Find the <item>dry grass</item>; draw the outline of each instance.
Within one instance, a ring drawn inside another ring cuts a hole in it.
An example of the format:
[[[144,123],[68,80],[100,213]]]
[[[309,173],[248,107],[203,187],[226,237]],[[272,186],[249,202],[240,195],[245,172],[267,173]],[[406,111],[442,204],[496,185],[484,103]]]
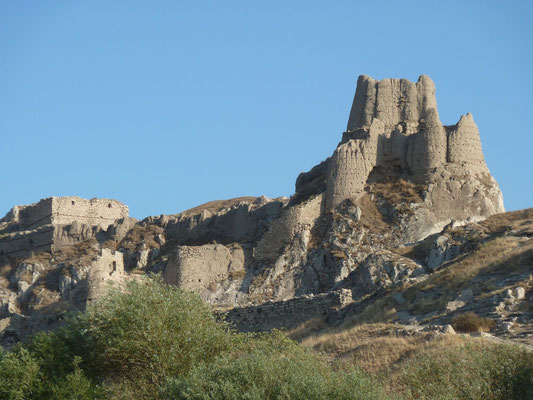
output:
[[[248,203],[254,203],[258,198],[246,196],[231,199],[221,200],[217,200],[211,201],[179,213],[178,216],[185,217],[193,215],[198,214],[204,211],[208,211],[212,213],[215,213],[224,209],[230,208],[233,206],[243,202]]]
[[[332,252],[331,250],[331,255],[335,258],[341,260],[347,259],[347,257],[344,251],[338,250],[333,250]]]
[[[390,204],[394,205],[404,203],[415,203],[422,202],[423,200],[420,194],[424,189],[422,185],[418,185],[409,181],[399,178],[401,179],[392,179],[377,183],[372,186],[373,193],[383,196]]]
[[[490,319],[481,317],[476,314],[472,312],[465,312],[467,313],[460,314],[456,316],[452,319],[452,325],[454,329],[458,332],[468,333],[469,332],[488,332],[495,325],[495,321]]]
[[[155,239],[156,236],[163,233],[164,229],[162,227],[151,224],[145,225],[136,224],[128,233],[119,245],[129,251],[134,252],[138,251],[140,246],[144,243],[147,248],[159,248],[160,246]]]
[[[239,270],[230,270],[228,276],[229,279],[232,280],[238,280],[242,279],[246,276],[246,272],[247,273],[245,269],[241,269]]]
[[[307,321],[303,323],[297,327],[290,330],[286,330],[285,334],[292,339],[297,341],[301,341],[306,338],[310,337],[316,334],[320,331],[327,329],[329,326],[326,321],[325,317],[319,317]]]
[[[338,364],[347,366],[356,365],[371,373],[389,371],[402,362],[429,353],[442,351],[451,346],[461,345],[471,339],[458,335],[436,335],[430,332],[419,332],[396,325],[380,323],[359,325],[348,329],[324,330],[299,340],[302,344],[315,350],[326,354],[330,360]]]
[[[73,245],[63,247],[54,253],[54,258],[59,262],[68,262],[72,264],[83,265],[89,265],[97,258],[99,251],[99,246],[97,240],[92,238]],[[48,253],[42,253],[37,256],[40,257],[45,255]],[[26,262],[32,262],[31,260]]]
[[[389,231],[391,228],[390,224],[388,223],[386,219],[377,207],[376,202],[372,200],[371,195],[365,192],[359,199],[357,203],[361,209],[362,213],[360,223],[367,228],[372,232],[377,233],[383,233]]]
[[[446,303],[458,294],[475,277],[483,274],[487,275],[502,272],[506,274],[526,271],[533,260],[533,239],[526,244],[521,245],[515,237],[504,237],[497,238],[486,243],[477,249],[431,275],[428,279],[405,290],[403,295],[412,303],[418,293],[431,291],[439,295],[426,304],[413,304],[413,310],[420,313],[445,307]]]
[[[528,233],[533,234],[533,208],[530,208],[522,210],[492,215],[479,224],[483,226],[493,233],[501,232],[507,230],[518,229],[524,233]]]

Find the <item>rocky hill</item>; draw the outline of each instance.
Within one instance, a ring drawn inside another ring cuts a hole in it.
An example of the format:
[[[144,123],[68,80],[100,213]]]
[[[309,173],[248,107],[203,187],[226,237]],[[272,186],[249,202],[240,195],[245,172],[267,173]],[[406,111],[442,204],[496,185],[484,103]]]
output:
[[[38,330],[55,328],[66,312],[82,309],[105,291],[109,282],[119,285],[127,279],[140,279],[148,273],[161,273],[165,281],[200,294],[239,329],[255,331],[276,328],[331,327],[349,323],[388,322],[444,331],[454,317],[471,311],[494,322],[491,333],[529,343],[533,337],[533,209],[504,214],[502,195],[484,160],[479,132],[471,114],[462,115],[456,125],[446,126],[440,123],[433,82],[425,75],[415,83],[402,79],[377,80],[360,76],[347,127],[331,157],[298,176],[292,198],[240,198],[208,203],[176,215],[163,215],[138,221],[128,217],[127,206],[113,200],[51,197],[29,206],[15,206],[0,222],[0,341],[7,346]]]

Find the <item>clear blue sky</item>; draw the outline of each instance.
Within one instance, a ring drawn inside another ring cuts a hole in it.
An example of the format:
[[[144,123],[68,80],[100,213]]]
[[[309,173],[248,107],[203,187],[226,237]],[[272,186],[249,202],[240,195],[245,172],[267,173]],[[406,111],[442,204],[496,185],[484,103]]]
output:
[[[246,195],[291,196],[296,176],[331,155],[345,129],[358,75],[366,74],[378,79],[389,77],[415,79],[426,73],[435,81],[441,122],[455,124],[461,115],[471,111],[478,125],[488,166],[501,186],[508,211],[533,206],[533,140],[531,119],[533,108],[533,1],[214,1],[0,1],[0,130],[1,168],[0,215],[16,204],[30,204],[50,195],[114,198],[128,204],[133,217],[176,213],[208,201]]]

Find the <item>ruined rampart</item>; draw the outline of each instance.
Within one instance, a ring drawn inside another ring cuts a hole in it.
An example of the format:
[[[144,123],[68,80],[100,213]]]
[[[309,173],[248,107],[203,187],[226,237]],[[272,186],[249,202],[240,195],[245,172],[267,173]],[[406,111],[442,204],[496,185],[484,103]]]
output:
[[[87,301],[89,302],[100,297],[111,287],[116,287],[120,285],[124,282],[126,276],[124,268],[124,262],[123,253],[104,248],[102,248],[99,255],[90,267],[88,275],[88,292]]]
[[[195,291],[200,294],[214,283],[226,280],[231,275],[236,275],[244,274],[245,262],[245,251],[238,245],[230,246],[226,246],[219,244],[207,244],[200,246],[178,246],[170,258],[163,273],[163,277],[166,283],[172,284],[184,289]]]
[[[19,218],[20,229],[25,230],[30,230],[44,225],[51,224],[60,225],[70,224],[75,221],[89,225],[94,226],[106,227],[118,219],[127,218],[129,212],[127,206],[117,201],[109,199],[92,199],[88,200],[77,197],[51,197],[42,200],[34,204],[20,207]]]
[[[329,164],[326,188],[326,211],[331,212],[345,199],[356,201],[363,192],[369,175],[375,166],[387,167],[393,165],[401,167],[405,173],[412,174],[415,180],[419,181],[428,177],[437,169],[452,164],[464,167],[467,174],[488,173],[482,152],[478,129],[470,113],[462,117],[456,126],[444,127],[439,118],[435,93],[435,86],[429,77],[422,75],[416,83],[403,79],[387,79],[376,81],[367,76],[360,76],[351,111],[347,129]],[[304,181],[306,177],[305,173],[300,180]]]
[[[270,302],[255,306],[239,308],[235,308],[224,314],[225,320],[238,330],[246,332],[260,332],[269,331],[273,329],[291,329],[309,320],[324,316],[345,306],[352,302],[352,296],[350,290],[343,289],[338,291],[323,294],[306,296],[294,298],[286,301],[274,302]]]
[[[73,244],[90,237],[94,237],[98,229],[105,229],[119,219],[128,218],[128,207],[118,201],[107,199],[93,199],[89,200],[76,197],[49,197],[31,205],[15,206],[0,222],[0,255],[15,257],[24,257],[34,252],[46,251],[51,252],[69,244]]]

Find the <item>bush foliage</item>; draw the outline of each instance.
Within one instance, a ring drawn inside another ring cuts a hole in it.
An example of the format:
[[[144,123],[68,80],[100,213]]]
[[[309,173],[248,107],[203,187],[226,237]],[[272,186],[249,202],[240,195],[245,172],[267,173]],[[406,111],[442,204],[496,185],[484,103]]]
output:
[[[425,400],[449,400],[454,399],[463,400],[510,400],[533,399],[533,357],[527,351],[511,345],[469,345],[448,350],[442,357],[425,357],[419,360],[414,360],[406,365],[404,375],[404,383],[408,391],[407,398]]]
[[[473,312],[465,312],[467,313],[460,314],[454,317],[451,322],[454,329],[458,332],[484,332],[489,331],[495,324],[494,320],[487,318],[481,317]]]
[[[82,400],[109,399],[234,399],[238,400],[273,399],[387,399],[379,383],[360,371],[334,371],[324,359],[290,340],[279,332],[257,335],[234,333],[223,323],[217,321],[209,307],[195,295],[164,284],[158,277],[147,281],[129,283],[124,292],[113,291],[86,311],[67,319],[63,327],[53,332],[37,334],[26,342],[8,351],[0,350],[0,399],[13,400],[33,399]],[[512,347],[492,347],[488,348],[467,348],[457,353],[452,352],[443,360],[423,359],[407,365],[404,374],[409,390],[401,395],[406,398],[435,399],[525,399],[532,395],[533,362],[527,353]]]

